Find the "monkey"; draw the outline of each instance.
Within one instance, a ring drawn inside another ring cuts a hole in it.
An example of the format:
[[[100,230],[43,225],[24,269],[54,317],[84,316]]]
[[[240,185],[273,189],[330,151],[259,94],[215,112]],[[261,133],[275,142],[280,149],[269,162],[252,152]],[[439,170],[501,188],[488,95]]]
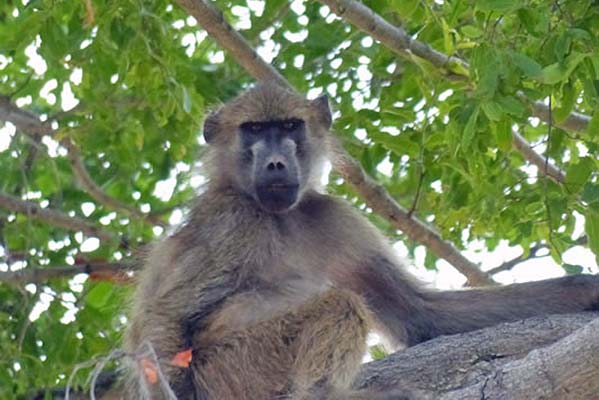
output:
[[[454,334],[539,315],[599,309],[599,277],[591,275],[570,276],[535,282],[440,292],[423,286],[407,272],[384,236],[352,204],[324,192],[319,181],[332,144],[332,113],[326,95],[311,100],[271,82],[261,82],[211,113],[204,121],[203,134],[208,146],[202,159],[209,179],[206,187],[192,206],[186,221],[178,230],[152,248],[139,275],[124,345],[133,354],[146,344],[151,348],[156,366],[167,385],[151,383],[139,368],[131,367],[127,398],[138,399],[327,399],[398,399],[402,394],[352,390],[351,385],[366,349],[366,336],[371,330],[381,333],[392,346],[411,346],[441,335]],[[171,365],[172,356],[190,348],[192,356],[188,368]]]

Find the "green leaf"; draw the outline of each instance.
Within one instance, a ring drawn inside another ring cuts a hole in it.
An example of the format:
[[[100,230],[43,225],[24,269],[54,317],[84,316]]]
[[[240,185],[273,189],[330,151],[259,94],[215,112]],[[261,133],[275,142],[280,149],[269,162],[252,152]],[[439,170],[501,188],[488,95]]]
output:
[[[570,51],[570,46],[572,41],[572,37],[567,32],[563,32],[559,37],[556,42],[554,46],[554,53],[557,59],[561,62]]]
[[[566,172],[566,182],[568,189],[574,193],[578,193],[587,182],[593,171],[595,171],[597,167],[595,162],[589,157],[585,157],[580,159],[578,163],[570,165]]]
[[[548,84],[553,84],[568,80],[573,71],[587,56],[587,54],[581,53],[577,53],[569,56],[567,58],[563,63],[558,62],[545,67],[541,72],[538,79],[541,83]]]
[[[480,109],[479,106],[475,107],[468,120],[464,129],[463,136],[461,142],[463,148],[465,149],[469,148],[472,141],[474,137],[476,129],[476,125]]]
[[[477,38],[483,35],[483,31],[479,28],[477,26],[471,25],[467,25],[460,28],[460,29],[463,34],[467,37],[472,38]]]
[[[369,348],[369,352],[373,360],[379,360],[384,358],[388,356],[388,354],[385,350],[383,346],[379,345],[374,345]]]
[[[419,0],[392,0],[391,5],[392,9],[398,13],[403,18],[408,18],[418,9],[420,2]]]
[[[510,52],[509,54],[512,62],[527,76],[533,78],[539,76],[541,73],[542,69],[541,65],[531,58],[523,54],[515,52]]]
[[[557,83],[561,81],[565,78],[565,71],[563,67],[559,63],[555,63],[543,68],[539,76],[539,82],[546,84],[553,84]]]
[[[563,85],[562,90],[562,97],[560,103],[560,107],[553,110],[553,116],[558,123],[565,121],[569,116],[574,107],[578,93],[575,89],[574,84],[570,83]]]
[[[505,118],[500,121],[492,126],[498,145],[501,150],[506,152],[512,149],[512,145],[513,135],[511,125],[511,121]]]
[[[500,14],[506,13],[517,10],[525,5],[523,2],[516,0],[480,0],[475,3],[477,8],[484,12],[494,12]]]
[[[444,18],[441,21],[442,25],[442,29],[444,41],[444,44],[445,52],[449,54],[453,54],[454,52],[454,44],[451,29],[448,25]]]
[[[576,275],[582,273],[583,269],[583,267],[579,265],[570,264],[566,263],[562,263],[562,267],[566,272],[567,274],[572,275]]]
[[[487,117],[492,121],[500,121],[503,115],[501,108],[498,104],[491,100],[489,101],[484,101],[480,104]]]
[[[190,96],[188,90],[184,87],[182,87],[182,92],[183,102],[182,107],[185,112],[189,114],[191,111],[192,104]]]
[[[412,157],[414,157],[418,155],[420,151],[420,146],[418,143],[411,140],[407,138],[402,135],[394,136],[383,132],[373,131],[369,131],[369,137],[377,143],[381,144],[381,145],[399,155],[402,155],[406,154]]]
[[[524,107],[522,103],[513,96],[497,96],[496,101],[498,105],[502,110],[504,112],[516,116],[521,116],[524,112]]]
[[[599,111],[595,111],[590,121],[586,130],[584,131],[589,135],[595,137],[599,137]]]
[[[591,249],[596,256],[599,256],[599,212],[589,208],[585,214],[585,231],[587,235],[589,248]]]
[[[86,297],[86,304],[100,310],[106,307],[113,295],[114,291],[113,285],[107,282],[100,282],[91,289]]]
[[[588,182],[584,187],[584,189],[581,196],[581,200],[588,204],[594,203],[599,201],[599,184],[595,183],[592,183]]]

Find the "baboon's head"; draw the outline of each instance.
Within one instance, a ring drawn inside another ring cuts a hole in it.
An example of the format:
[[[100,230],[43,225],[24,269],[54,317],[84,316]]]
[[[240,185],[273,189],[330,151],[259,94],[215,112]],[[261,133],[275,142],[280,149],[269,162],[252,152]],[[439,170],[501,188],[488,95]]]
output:
[[[303,192],[319,180],[326,155],[326,136],[331,124],[331,113],[326,95],[311,101],[273,83],[261,83],[223,106],[205,119],[203,136],[210,145],[208,155],[208,167],[210,178],[218,184],[230,186],[250,196],[266,211],[280,213],[287,211],[300,202]]]

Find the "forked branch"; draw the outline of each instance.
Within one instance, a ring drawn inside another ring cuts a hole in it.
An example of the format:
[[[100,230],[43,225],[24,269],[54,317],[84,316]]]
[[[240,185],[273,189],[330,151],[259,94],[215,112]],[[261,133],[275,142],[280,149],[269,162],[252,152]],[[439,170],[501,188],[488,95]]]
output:
[[[412,38],[406,31],[389,23],[382,17],[363,4],[353,0],[320,0],[320,2],[329,6],[332,11],[375,39],[394,52],[409,59],[415,55],[430,62],[437,67],[447,69],[452,77],[461,76],[465,78],[470,76],[469,70],[470,66],[466,61],[454,56],[450,56],[436,50],[426,43]],[[545,169],[545,159],[533,150],[530,144],[520,135],[513,130],[513,144],[516,150],[520,152],[526,160],[538,167],[542,164],[543,168],[538,168],[540,176],[545,174],[556,181],[561,183],[565,182],[565,174],[556,165],[549,163]],[[552,121],[553,125],[568,130],[580,131],[586,129],[590,120],[588,116],[578,113],[571,113],[565,120],[559,123]],[[533,102],[523,93],[519,92],[518,97],[530,107],[531,114],[545,122],[549,122],[551,113],[550,114],[549,106],[539,101]]]

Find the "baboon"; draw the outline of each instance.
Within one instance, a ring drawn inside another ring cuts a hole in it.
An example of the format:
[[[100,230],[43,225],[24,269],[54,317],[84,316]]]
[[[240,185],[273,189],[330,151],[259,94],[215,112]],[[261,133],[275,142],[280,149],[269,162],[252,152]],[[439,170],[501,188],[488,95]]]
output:
[[[330,140],[331,113],[326,96],[311,100],[271,83],[259,84],[220,108],[205,120],[203,134],[209,146],[203,160],[210,180],[194,206],[185,224],[151,250],[139,279],[126,340],[126,348],[133,353],[145,344],[154,349],[159,370],[173,391],[169,396],[163,384],[149,382],[139,368],[132,368],[128,398],[178,398],[230,400],[257,399],[367,399],[399,398],[394,394],[353,391],[349,388],[365,351],[366,334],[371,330],[381,333],[393,345],[413,345],[437,336],[464,332],[500,323],[543,314],[573,312],[599,308],[599,276],[583,275],[498,287],[452,291],[435,291],[424,288],[405,272],[387,241],[358,211],[342,200],[322,193],[319,183]],[[189,368],[176,367],[167,362],[184,349],[193,349]]]

